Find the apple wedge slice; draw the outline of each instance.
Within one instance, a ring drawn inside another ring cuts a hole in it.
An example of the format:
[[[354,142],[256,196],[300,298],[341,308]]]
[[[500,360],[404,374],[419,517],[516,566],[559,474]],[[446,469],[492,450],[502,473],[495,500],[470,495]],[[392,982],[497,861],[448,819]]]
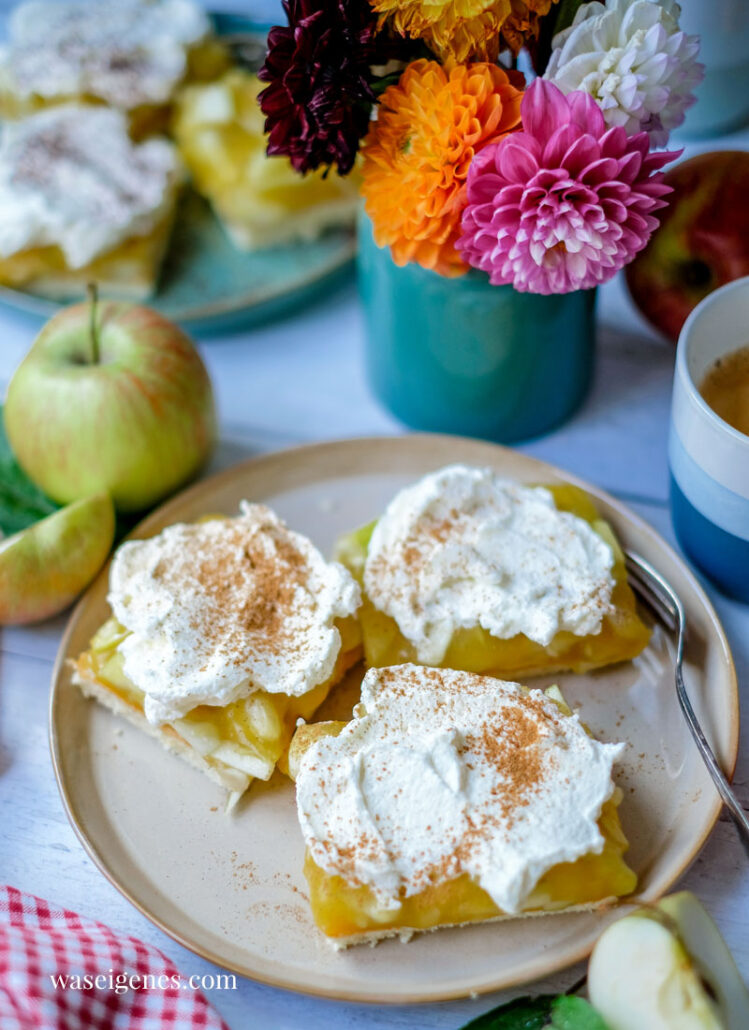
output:
[[[115,529],[114,509],[109,494],[101,493],[69,505],[20,532],[0,541],[0,625],[36,622],[58,613],[66,608],[90,582],[106,560],[113,542]]]
[[[614,923],[599,938],[591,957],[588,974],[588,990],[591,1002],[612,1030],[745,1030],[749,1023],[749,992],[743,982],[732,957],[714,922],[695,896],[688,892],[680,892],[661,901],[658,905],[644,908]]]
[[[681,940],[701,973],[703,981],[714,998],[728,1030],[745,1030],[749,1025],[749,992],[723,939],[714,921],[698,899],[691,892],[683,891],[662,899],[657,907],[677,925]]]

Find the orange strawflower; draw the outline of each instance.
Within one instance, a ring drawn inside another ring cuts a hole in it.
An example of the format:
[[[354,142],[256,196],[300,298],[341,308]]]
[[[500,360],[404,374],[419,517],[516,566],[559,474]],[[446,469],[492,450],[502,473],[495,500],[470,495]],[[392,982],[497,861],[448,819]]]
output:
[[[363,144],[363,190],[366,210],[373,223],[375,240],[379,246],[390,246],[393,258],[398,265],[414,262],[448,276],[462,275],[468,268],[453,246],[460,234],[460,217],[466,201],[466,177],[475,153],[519,127],[522,92],[513,86],[507,73],[496,65],[485,63],[442,66],[435,61],[419,60],[408,65],[398,82],[383,92],[377,118]]]
[[[452,59],[460,63],[469,59],[496,60],[501,44],[508,46],[517,54],[527,37],[538,35],[538,18],[546,14],[555,0],[370,0],[371,7],[381,15],[380,25],[389,19],[393,27],[400,35],[423,39],[442,60]]]

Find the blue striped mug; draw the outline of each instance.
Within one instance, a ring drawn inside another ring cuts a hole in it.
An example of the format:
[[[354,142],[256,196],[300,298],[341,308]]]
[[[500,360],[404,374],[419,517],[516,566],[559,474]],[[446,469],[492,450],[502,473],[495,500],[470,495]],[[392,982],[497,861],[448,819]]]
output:
[[[678,342],[670,427],[669,458],[671,485],[671,509],[675,533],[684,550],[700,569],[728,594],[749,603],[749,437],[728,424],[711,409],[701,395],[699,388],[706,374],[718,359],[749,344],[749,276],[728,284],[707,296],[693,311],[683,326]]]

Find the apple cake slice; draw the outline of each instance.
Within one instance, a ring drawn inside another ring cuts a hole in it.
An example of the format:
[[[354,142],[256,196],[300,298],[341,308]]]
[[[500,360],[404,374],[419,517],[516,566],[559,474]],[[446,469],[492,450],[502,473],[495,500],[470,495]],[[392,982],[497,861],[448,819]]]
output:
[[[381,518],[339,540],[336,557],[350,569],[363,587],[362,624],[366,663],[374,667],[411,662],[515,679],[565,670],[581,672],[633,658],[645,648],[651,633],[638,616],[634,595],[627,582],[623,553],[610,526],[601,518],[588,494],[573,485],[529,486],[506,480],[491,469],[453,465],[426,476],[396,495]]]
[[[175,140],[197,191],[208,200],[235,246],[244,250],[253,250],[298,239],[312,240],[328,228],[353,224],[358,200],[356,178],[325,174],[324,170],[299,176],[287,157],[267,156],[263,114],[257,99],[263,84],[250,71],[234,68],[214,83],[186,86],[178,96],[173,124]]]
[[[184,81],[210,79],[221,73],[230,62],[225,49],[213,34],[211,20],[196,0],[28,0],[17,6],[8,19],[8,42],[0,49],[0,116],[6,119],[24,117],[42,108],[62,103],[101,103],[126,112],[131,131],[137,137],[167,128],[171,100],[178,85]]]
[[[0,140],[0,284],[25,289],[58,300],[82,295],[91,281],[109,296],[135,300],[147,298],[154,290],[169,239],[183,173],[175,147],[165,139],[154,138],[138,144],[131,141],[123,113],[104,107],[73,105],[50,108],[16,122],[4,123]]]
[[[360,602],[359,588],[344,567],[327,561],[307,538],[292,531],[266,506],[242,502],[239,516],[170,526],[151,539],[127,541],[116,552],[110,571],[108,599],[113,613],[73,664],[73,678],[83,692],[129,720],[228,789],[234,802],[255,778],[268,780],[279,762],[283,763],[298,718],[308,719],[347,670],[361,658],[360,631],[355,615]]]
[[[612,769],[625,745],[596,742],[567,706],[557,687],[542,691],[474,674],[407,664],[366,672],[360,702],[350,723],[322,723],[299,727],[292,743],[289,766],[296,781],[298,815],[306,846],[305,870],[314,922],[339,947],[444,927],[491,920],[600,907],[634,891],[637,879],[622,857],[628,846],[617,815],[622,793],[612,781]]]

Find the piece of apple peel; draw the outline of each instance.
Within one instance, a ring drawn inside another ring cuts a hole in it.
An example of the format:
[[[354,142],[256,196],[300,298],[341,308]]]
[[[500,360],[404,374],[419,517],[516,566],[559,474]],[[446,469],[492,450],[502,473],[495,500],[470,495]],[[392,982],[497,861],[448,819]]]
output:
[[[749,992],[715,923],[696,897],[689,892],[680,892],[621,919],[608,928],[599,939],[591,957],[588,973],[588,991],[591,1002],[612,1030],[745,1030],[749,1025]]]
[[[24,530],[0,541],[0,625],[32,623],[50,617],[66,609],[91,581],[104,563],[111,549],[115,531],[115,520],[113,504],[108,494],[103,493],[72,503]]]

